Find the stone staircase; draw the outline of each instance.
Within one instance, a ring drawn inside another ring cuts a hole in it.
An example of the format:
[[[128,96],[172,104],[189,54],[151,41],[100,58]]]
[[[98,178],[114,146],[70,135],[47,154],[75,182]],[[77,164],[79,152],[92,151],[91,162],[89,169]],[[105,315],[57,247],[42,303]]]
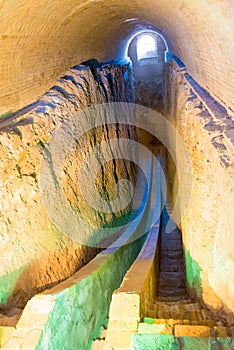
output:
[[[160,238],[159,274],[159,281],[158,285],[157,298],[152,306],[150,313],[151,316],[156,319],[167,320],[171,319],[176,320],[177,324],[203,325],[211,327],[218,325],[219,326],[224,326],[222,322],[218,320],[214,320],[214,316],[210,311],[203,307],[197,302],[192,300],[187,293],[186,280],[186,276],[182,237],[181,232],[177,226],[173,225],[173,230],[166,232],[166,228],[170,218],[171,210],[170,205],[167,201],[163,210],[162,215]]]
[[[175,228],[172,231],[166,232],[166,228],[170,219],[170,208],[169,203],[166,203],[162,213],[161,225],[160,234],[160,245],[159,268],[157,300],[162,302],[165,301],[176,301],[181,300],[188,299],[186,284],[186,278],[183,248],[181,231],[174,225]]]
[[[182,237],[181,232],[177,226],[173,225],[173,230],[166,232],[167,225],[170,219],[171,209],[170,204],[166,201],[162,214],[160,238],[159,273],[159,281],[158,285],[157,298],[152,305],[148,316],[155,319],[154,323],[163,324],[195,326],[204,326],[212,328],[211,333],[214,336],[227,336],[231,333],[221,320],[217,319],[210,311],[199,303],[191,299],[187,293],[186,280],[186,276]]]
[[[171,226],[173,230],[166,231],[167,224],[170,219],[170,204],[166,203],[162,213],[162,218],[160,231],[159,268],[157,297],[152,304],[143,322],[139,323],[137,332],[132,335],[132,344],[130,350],[154,350],[158,349],[163,350],[173,349],[178,350],[214,350],[227,349],[234,350],[234,331],[233,327],[228,327],[210,311],[204,306],[190,298],[187,291],[186,282],[186,274],[181,231],[175,224]],[[105,347],[105,330],[103,330],[103,334],[97,339],[93,343],[91,350],[108,350]],[[115,350],[122,349],[116,344]]]
[[[233,328],[229,328],[210,311],[200,304],[189,297],[186,286],[186,277],[182,238],[181,231],[174,224],[171,231],[166,232],[166,228],[171,214],[169,203],[166,203],[162,213],[162,217],[160,237],[159,264],[159,269],[157,297],[143,322],[139,324],[138,333],[134,335],[131,350],[141,349],[141,344],[145,344],[145,350],[158,349],[167,349],[170,340],[173,345],[170,349],[196,349],[200,350],[211,349],[234,349]],[[165,340],[167,345],[162,345]],[[157,341],[161,343],[157,346]]]

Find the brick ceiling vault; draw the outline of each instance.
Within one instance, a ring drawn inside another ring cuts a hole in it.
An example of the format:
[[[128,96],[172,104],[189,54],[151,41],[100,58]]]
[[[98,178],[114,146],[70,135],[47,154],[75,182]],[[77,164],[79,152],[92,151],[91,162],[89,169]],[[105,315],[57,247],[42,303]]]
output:
[[[71,66],[90,58],[95,58],[102,60],[118,57],[121,46],[125,44],[124,39],[138,28],[146,21],[159,30],[167,40],[173,54],[177,56],[186,64],[188,71],[198,82],[227,107],[234,110],[233,101],[233,7],[230,0],[130,0],[87,0],[83,1],[71,0],[36,0],[1,0],[0,6],[0,114],[20,108],[36,99],[56,82],[55,81]],[[131,22],[126,20],[135,18]]]

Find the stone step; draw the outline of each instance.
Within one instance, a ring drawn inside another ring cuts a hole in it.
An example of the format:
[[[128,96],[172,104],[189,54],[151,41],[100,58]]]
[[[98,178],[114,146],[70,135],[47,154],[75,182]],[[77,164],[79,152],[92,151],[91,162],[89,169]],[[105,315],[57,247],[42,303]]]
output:
[[[174,317],[168,318],[162,318],[156,317],[155,319],[155,314],[152,310],[147,313],[147,317],[144,318],[144,322],[152,324],[152,323],[159,324],[179,325],[196,325],[207,326],[215,329],[215,331],[218,327],[220,331],[223,328],[225,328],[227,332],[231,337],[232,335],[232,328],[230,327],[225,327],[220,321],[218,326],[214,320],[206,320],[198,321],[200,320],[195,321],[187,319],[179,318],[172,318]]]
[[[173,231],[168,233],[164,232],[163,235],[162,237],[161,235],[161,242],[170,241],[168,240],[173,241],[177,241],[182,243],[182,234],[180,232],[176,232],[175,230]]]
[[[171,289],[178,288],[178,289],[186,286],[186,282],[185,278],[179,278],[181,277],[175,278],[169,278],[167,279],[159,277],[159,288],[160,294],[163,291],[167,291]]]
[[[166,238],[163,238],[160,243],[161,250],[162,249],[166,246],[175,246],[179,249],[183,249],[183,245],[180,239],[176,238],[173,239],[170,237]]]
[[[163,234],[162,239],[165,238],[175,236],[177,236],[181,241],[182,235],[181,231],[177,228],[175,228],[172,230],[167,231],[167,226],[168,222],[165,222],[164,224],[163,222],[161,226]]]
[[[157,307],[158,305],[165,306],[163,305],[173,306],[183,304],[196,304],[200,305],[199,304],[195,302],[190,298],[188,297],[189,298],[177,301],[166,301],[168,302],[163,301],[163,302],[156,300],[151,304],[155,307]]]
[[[175,241],[176,243],[174,244],[172,244],[170,240],[170,242],[165,244],[166,245],[161,245],[161,254],[162,252],[173,251],[171,252],[176,251],[180,251],[182,250],[182,246],[181,243],[177,243],[177,240]]]
[[[218,326],[211,324],[211,320],[208,324],[192,324],[189,320],[183,319],[171,319],[173,318],[168,319],[158,318],[144,317],[144,323],[139,324],[138,333],[170,334],[174,334],[176,336],[192,336],[201,337],[204,331],[209,331],[209,336],[226,338],[227,337],[232,337],[233,335],[232,329],[230,327]],[[208,335],[207,333],[205,337],[207,337]]]
[[[187,311],[173,310],[167,309],[169,310],[159,310],[155,313],[158,318],[170,319],[185,319],[189,321],[189,323],[194,324],[199,324],[199,322],[202,322],[202,324],[205,324],[211,326],[215,326],[216,324],[216,322],[214,321],[210,322],[210,320],[206,322],[203,323],[202,315],[201,314],[199,311]]]
[[[182,315],[183,313],[188,312],[195,313],[199,314],[200,318],[203,319],[204,319],[202,315],[202,310],[197,308],[196,310],[195,307],[192,310],[190,305],[189,307],[189,304],[186,304],[178,303],[180,304],[172,305],[162,305],[158,304],[153,306],[154,309],[157,310],[166,311],[170,311],[170,313],[180,313],[182,317]],[[177,316],[176,318],[178,318]]]
[[[183,295],[179,294],[180,295],[169,295],[169,296],[164,294],[163,296],[163,294],[161,295],[159,294],[157,298],[158,301],[164,302],[177,301],[181,301],[185,300],[185,302],[188,298],[187,293]]]
[[[183,319],[188,320],[188,324],[197,325],[197,324],[206,325],[210,327],[213,327],[217,325],[223,326],[223,322],[217,322],[213,319],[213,315],[210,311],[202,309],[201,305],[197,303],[191,303],[191,301],[185,300],[174,302],[155,302],[151,305],[151,309],[149,312],[149,317],[156,317],[162,319]]]
[[[211,331],[210,327],[206,326],[202,326],[184,325],[175,325],[174,328],[174,333],[175,337],[189,336],[190,337],[200,337],[209,338],[211,335]]]
[[[160,260],[160,264],[164,264],[166,263],[171,264],[175,264],[179,263],[180,264],[184,264],[184,262],[183,255],[180,259],[171,257],[170,258],[166,257],[168,258],[163,258],[163,256]]]
[[[160,256],[161,259],[179,259],[183,258],[183,251],[161,251]]]
[[[164,263],[160,263],[159,269],[159,273],[166,272],[181,272],[185,273],[185,267],[183,262],[181,261],[182,262],[175,261],[177,262],[172,262],[169,260],[167,261],[162,262]]]
[[[185,278],[185,274],[182,272],[160,272],[160,278],[168,280],[169,279],[183,279]]]
[[[154,334],[150,333],[142,334],[135,333],[132,338],[132,342],[130,350],[141,349],[166,349],[200,350],[216,350],[220,349],[233,350],[234,348],[234,338],[224,338],[216,337],[218,338],[210,337],[202,337],[189,336],[175,337],[174,335],[166,334]]]

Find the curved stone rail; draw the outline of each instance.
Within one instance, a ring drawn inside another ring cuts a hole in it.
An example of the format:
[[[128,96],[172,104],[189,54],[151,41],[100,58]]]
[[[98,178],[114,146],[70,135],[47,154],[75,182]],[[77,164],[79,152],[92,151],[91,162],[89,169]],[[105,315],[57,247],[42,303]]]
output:
[[[158,264],[158,244],[157,246],[159,232],[161,205],[160,166],[155,166],[153,172],[153,180],[152,189],[156,189],[155,193],[154,220],[144,244],[137,258],[125,276],[120,288],[113,293],[110,307],[109,320],[104,350],[111,349],[126,350],[130,348],[132,334],[137,331],[138,324],[149,309],[155,295],[156,291],[157,268]]]
[[[92,343],[92,339],[97,338],[100,334],[102,325],[107,323],[107,319],[112,293],[120,284],[124,275],[137,256],[144,242],[146,234],[145,229],[152,223],[153,217],[153,208],[155,205],[156,196],[151,194],[151,189],[154,185],[154,169],[152,156],[145,161],[147,181],[152,186],[146,186],[141,199],[139,210],[139,215],[128,226],[120,238],[113,244],[95,257],[92,261],[82,268],[70,278],[50,290],[35,296],[28,302],[11,338],[3,348],[6,350],[31,349],[89,349]],[[140,193],[142,190],[139,185]]]

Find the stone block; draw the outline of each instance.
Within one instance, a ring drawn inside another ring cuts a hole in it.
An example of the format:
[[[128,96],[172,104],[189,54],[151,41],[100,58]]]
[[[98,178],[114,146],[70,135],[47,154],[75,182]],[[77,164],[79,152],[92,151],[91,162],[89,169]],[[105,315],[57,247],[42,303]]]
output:
[[[233,350],[234,348],[234,338],[228,337],[230,338],[224,338],[218,337],[220,338],[209,338],[209,342],[208,345],[209,345],[208,349],[211,350]]]
[[[167,324],[167,320],[165,319],[157,318],[159,319],[154,319],[153,322],[155,324]]]
[[[152,324],[140,323],[138,329],[138,333],[145,334],[166,334],[173,335],[173,326],[171,326],[167,324]]]
[[[14,338],[14,337],[10,339],[2,348],[5,350],[19,350],[23,349],[22,345],[23,339],[21,338]]]
[[[27,334],[25,338],[23,339],[22,340],[22,349],[27,350],[34,350],[36,349],[40,339],[41,335],[41,330],[39,329],[31,329]]]
[[[42,328],[46,322],[50,313],[54,306],[55,302],[54,297],[49,295],[37,295],[32,298],[27,304],[17,325],[17,328],[31,328],[35,327]]]
[[[108,331],[123,330],[127,330],[133,332],[137,332],[138,326],[138,321],[134,319],[130,319],[124,318],[126,319],[111,319],[108,324]]]
[[[183,321],[182,320],[174,319],[171,319],[167,320],[167,323],[172,326],[177,325],[182,325],[183,323]]]
[[[200,337],[192,337],[186,336],[184,337],[180,337],[180,339],[179,340],[183,350],[208,350],[208,339]]]
[[[124,293],[115,293],[117,294],[113,294],[110,309],[110,319],[133,319],[140,321],[140,298],[138,294]]]
[[[127,331],[113,331],[109,332],[108,330],[105,346],[105,350],[128,350],[130,349],[132,334],[134,333]]]
[[[16,329],[13,327],[6,327],[0,326],[0,347],[1,347],[7,343],[11,337],[13,332]]]
[[[180,350],[180,345],[178,340],[174,337],[170,335],[163,335],[143,334],[133,334],[132,339],[130,350],[153,350],[157,349],[164,350]]]
[[[187,319],[183,319],[183,322],[182,320],[183,325],[189,325],[190,323],[191,322]]]
[[[225,338],[228,337],[227,327],[226,329],[226,327],[222,327],[218,326],[220,327],[215,326],[214,329],[214,330],[215,335],[213,335],[217,337],[221,337]]]
[[[229,327],[229,331],[231,336],[234,338],[234,326],[230,326],[232,327]]]
[[[183,325],[175,325],[174,329],[174,333],[176,337],[188,336],[191,337],[202,337],[206,338],[210,337],[210,328],[205,326],[201,326]]]
[[[96,340],[92,343],[91,350],[102,350],[104,349],[105,341],[106,340]]]
[[[207,320],[206,322],[207,326],[212,327],[214,327],[216,324],[217,323],[213,320]]]

